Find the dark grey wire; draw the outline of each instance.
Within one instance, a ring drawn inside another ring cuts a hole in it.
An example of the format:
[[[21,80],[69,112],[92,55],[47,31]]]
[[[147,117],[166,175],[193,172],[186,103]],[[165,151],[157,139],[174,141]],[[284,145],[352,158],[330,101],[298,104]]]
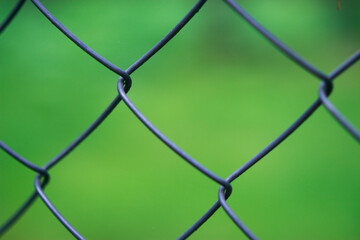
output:
[[[262,26],[245,11],[242,7],[232,0],[226,0],[224,1],[239,14],[266,38],[291,59],[300,65],[306,70],[322,80],[323,90],[330,94],[332,90],[332,80],[334,79],[357,61],[360,59],[360,50],[352,56],[328,76],[326,76],[294,52]],[[298,119],[284,132],[264,149],[226,179],[231,183],[234,180],[260,160],[276,147],[296,130],[303,122],[307,120],[322,103],[322,99],[317,99],[305,112],[302,116]],[[251,239],[257,239],[245,226],[231,209],[225,201],[228,197],[222,196],[223,192],[221,187],[219,193],[219,200],[196,222],[177,239],[185,239],[195,232],[203,224],[222,206],[228,215],[243,232]],[[347,121],[343,118],[341,119],[345,121]]]
[[[86,239],[66,220],[54,206],[49,200],[43,191],[42,187],[41,186],[41,179],[40,181],[41,176],[39,175],[37,175],[35,179],[35,184],[34,182],[35,188],[40,197],[46,205],[55,216],[61,223],[76,239],[82,240]]]
[[[260,33],[272,43],[282,52],[286,55],[292,60],[315,76],[322,80],[327,81],[328,79],[326,75],[317,69],[304,59],[297,54],[267,30],[259,23],[239,5],[236,1],[232,0],[224,0],[228,5],[240,15],[251,25]]]
[[[259,161],[268,154],[289,136],[311,116],[318,108],[321,104],[321,100],[317,99],[294,123],[279,136],[266,147],[246,163],[240,168],[229,176],[226,180],[230,182],[230,183],[236,179]],[[220,201],[217,201],[205,214],[186,231],[177,239],[186,239],[191,235],[209,219],[221,206]],[[331,80],[333,80],[352,65],[356,63],[360,58],[360,51],[352,56],[345,62],[332,72],[328,77]],[[224,200],[222,204],[225,204]]]
[[[207,0],[199,0],[191,10],[165,37],[125,71],[122,70],[104,58],[86,45],[72,33],[61,24],[38,0],[32,0],[36,7],[61,31],[72,41],[91,56],[106,67],[120,76],[118,83],[118,90],[119,94],[99,117],[95,121],[91,126],[61,152],[47,163],[44,167],[39,167],[24,158],[9,147],[0,140],[0,147],[16,160],[28,168],[38,173],[35,179],[35,191],[17,212],[0,228],[0,236],[23,214],[39,195],[46,205],[58,219],[73,235],[76,239],[84,239],[68,222],[60,213],[51,202],[43,191],[49,180],[49,176],[47,171],[64,158],[95,130],[108,116],[122,99],[133,113],[142,121],[145,126],[165,144],[181,157],[205,175],[221,185],[218,194],[218,201],[209,209],[207,213],[182,235],[178,239],[184,239],[189,236],[213,215],[214,212],[221,206],[233,221],[244,233],[250,239],[257,239],[255,235],[249,230],[233,211],[227,203],[226,200],[231,194],[232,189],[230,183],[236,179],[275,148],[290,135],[305,121],[312,115],[322,103],[329,111],[344,127],[350,134],[360,141],[360,134],[340,113],[327,98],[330,94],[333,88],[332,81],[339,75],[360,59],[360,50],[346,61],[333,72],[327,76],[313,66],[293,51],[263,27],[233,0],[223,0],[247,21],[265,37],[272,42],[275,46],[296,63],[321,80],[319,92],[320,97],[285,131],[265,148],[227,178],[223,179],[192,158],[172,142],[163,134],[140,112],[126,95],[130,88],[132,81],[129,75],[136,70],[172,39],[200,9]],[[0,26],[0,33],[6,28],[26,0],[20,0],[6,19]]]
[[[323,104],[326,108],[343,127],[360,143],[360,132],[344,117],[341,114],[329,100],[326,93],[326,86],[322,83],[321,83],[319,88],[319,92],[320,98]]]
[[[231,185],[225,180],[220,177],[214,173],[198,162],[189,155],[169,139],[150,122],[131,101],[126,94],[124,90],[123,83],[122,81],[118,81],[117,88],[120,96],[127,106],[144,125],[160,140],[171,149],[179,156],[195,168],[214,181],[223,186],[226,191],[229,195],[231,193],[232,189]]]
[[[27,167],[28,168],[42,175],[48,175],[48,173],[42,168],[34,164],[23,157],[8,146],[3,142],[0,139],[0,148],[20,163]]]
[[[25,2],[25,0],[19,0],[7,17],[1,24],[0,27],[0,34],[2,34],[2,33],[7,27],[17,14]]]
[[[61,23],[51,14],[39,0],[31,0],[36,7],[43,13],[43,15],[47,17],[53,24],[56,27],[73,42],[92,57],[99,62],[112,71],[126,79],[128,79],[129,75],[123,70],[116,66],[112,63],[100,55],[88,46],[77,37]]]
[[[227,203],[226,201],[225,190],[223,186],[221,186],[219,190],[218,197],[220,203],[225,212],[226,212],[231,219],[241,230],[249,239],[254,240],[258,240],[258,239],[251,231],[238,217],[233,211]]]
[[[39,174],[35,179],[35,186],[36,190],[19,209],[0,229],[0,236],[2,236],[10,226],[16,222],[20,217],[31,205],[39,194],[43,201],[64,226],[78,239],[82,239],[82,237],[68,222],[59,212],[45,195],[42,188],[46,186],[49,176],[47,175],[43,184],[40,186]],[[125,73],[129,75],[136,70],[146,62],[169,42],[196,14],[207,0],[199,0],[180,22],[162,39],[139,59],[127,69]],[[92,133],[108,116],[122,99],[118,95],[106,109],[95,121],[92,125],[59,154],[47,163],[44,167],[44,169],[48,170],[67,155]],[[38,1],[36,1],[37,6],[48,19],[52,19],[52,22],[55,26],[58,22],[44,6]],[[105,59],[92,50],[93,57],[101,63]],[[126,92],[130,89],[131,83],[131,78],[125,78]],[[26,165],[26,163],[31,164],[29,161],[18,158],[22,164]],[[9,148],[4,150],[8,153],[16,153]],[[62,24],[59,29],[66,32],[67,30]],[[86,46],[83,42],[76,38],[78,43],[80,43]],[[72,34],[66,35],[72,40]]]

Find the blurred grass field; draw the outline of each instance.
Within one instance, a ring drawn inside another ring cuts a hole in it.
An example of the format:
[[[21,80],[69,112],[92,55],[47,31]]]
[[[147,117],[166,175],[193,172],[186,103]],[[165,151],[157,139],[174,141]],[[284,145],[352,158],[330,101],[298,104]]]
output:
[[[221,1],[209,0],[184,30],[132,76],[133,84],[129,97],[160,130],[201,163],[225,178],[261,150],[294,122],[317,97],[319,81],[284,56]],[[203,176],[168,149],[147,130],[125,106],[122,102],[101,126],[73,152],[50,172],[52,178],[45,192],[62,214],[88,239],[175,239],[198,219],[217,199],[218,185]],[[66,38],[28,1],[9,27],[0,37],[0,139],[33,163],[43,165],[86,129],[115,97],[117,76],[95,61]],[[249,228],[261,239],[360,239],[360,180],[358,175],[360,154],[358,143],[321,107],[310,119],[277,148],[232,184],[234,188],[229,204]],[[165,35],[190,9],[195,2],[190,0],[162,1],[44,1],[44,5],[71,31],[96,51],[125,70]],[[267,28],[322,71],[328,74],[360,48],[360,2],[344,1],[341,11],[337,10],[336,1],[309,1],[262,0],[241,2],[242,6]],[[0,223],[4,222],[22,203],[33,190],[34,174],[0,150]],[[72,239],[70,235],[39,199],[38,199],[25,215],[4,235],[3,239]],[[337,79],[330,100],[356,126],[360,128],[359,62]],[[189,239],[244,239],[243,235],[221,209]],[[0,1],[0,19],[4,18],[15,1]]]

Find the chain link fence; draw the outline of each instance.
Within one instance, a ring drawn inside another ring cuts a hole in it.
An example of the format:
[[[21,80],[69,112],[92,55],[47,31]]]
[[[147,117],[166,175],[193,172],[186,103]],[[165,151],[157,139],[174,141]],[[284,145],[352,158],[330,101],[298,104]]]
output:
[[[250,15],[234,0],[225,0],[224,4],[231,8],[267,39],[293,62],[319,80],[319,98],[285,131],[251,159],[225,179],[208,169],[181,149],[154,126],[141,112],[128,97],[127,92],[131,89],[132,80],[130,75],[145,63],[174,37],[196,14],[206,2],[206,0],[199,0],[180,22],[160,41],[127,69],[123,70],[106,59],[90,48],[56,19],[39,0],[30,0],[49,21],[81,49],[105,67],[119,75],[117,87],[118,95],[95,121],[79,136],[62,151],[43,166],[38,166],[21,156],[0,140],[0,146],[3,150],[26,168],[37,173],[35,180],[35,190],[32,194],[24,203],[0,228],[1,237],[29,208],[37,197],[41,198],[43,202],[65,228],[77,239],[85,239],[65,218],[56,208],[45,194],[44,190],[50,179],[49,170],[53,168],[78,146],[105,120],[118,104],[122,101],[149,130],[175,153],[211,180],[219,184],[218,200],[203,216],[177,239],[186,239],[199,228],[220,208],[224,209],[228,216],[249,239],[258,239],[255,235],[240,219],[226,201],[232,193],[231,183],[264,157],[275,148],[305,122],[322,104],[327,110],[356,141],[360,142],[360,133],[335,107],[328,99],[333,90],[333,81],[340,75],[358,61],[360,57],[360,51],[357,52],[327,76],[288,47],[260,24]],[[0,27],[0,34],[2,33],[24,4],[26,0],[19,0]]]

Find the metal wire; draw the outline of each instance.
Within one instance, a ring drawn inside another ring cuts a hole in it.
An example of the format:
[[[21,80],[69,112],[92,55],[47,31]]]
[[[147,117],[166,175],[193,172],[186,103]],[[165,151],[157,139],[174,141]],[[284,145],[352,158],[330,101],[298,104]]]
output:
[[[328,97],[333,90],[333,80],[354,64],[360,59],[360,51],[357,52],[327,76],[292,50],[267,30],[250,15],[234,0],[224,0],[224,2],[289,58],[321,81],[319,89],[319,98],[288,128],[279,136],[251,159],[225,179],[212,172],[181,149],[161,132],[145,117],[128,97],[127,92],[131,89],[132,81],[130,75],[146,62],[169,42],[195,15],[205,4],[206,0],[199,0],[178,24],[152,48],[126,70],[122,70],[89,47],[71,32],[55,18],[39,0],[30,0],[50,22],[81,49],[107,68],[118,75],[117,88],[119,93],[100,116],[82,133],[62,151],[41,168],[20,155],[0,140],[0,148],[24,166],[37,173],[34,184],[36,189],[25,202],[0,228],[0,237],[19,219],[39,196],[44,203],[64,227],[77,239],[85,239],[61,214],[45,194],[44,190],[50,179],[49,170],[62,160],[81,143],[106,119],[122,99],[126,105],[145,126],[160,140],[184,160],[207,177],[220,185],[218,193],[218,200],[203,216],[177,239],[186,239],[200,227],[221,207],[223,208],[230,218],[249,239],[258,239],[233,211],[226,201],[230,197],[232,190],[230,183],[234,181],[268,154],[295,131],[299,127],[323,104],[329,112],[344,128],[350,134],[360,143],[360,133],[335,107],[330,101]],[[25,0],[19,0],[0,27],[0,35],[14,18],[24,4]]]
[[[0,28],[0,34],[4,31],[9,24],[17,14],[25,2],[25,0],[21,0],[19,1],[18,1],[14,8],[12,10],[4,21],[1,23]]]

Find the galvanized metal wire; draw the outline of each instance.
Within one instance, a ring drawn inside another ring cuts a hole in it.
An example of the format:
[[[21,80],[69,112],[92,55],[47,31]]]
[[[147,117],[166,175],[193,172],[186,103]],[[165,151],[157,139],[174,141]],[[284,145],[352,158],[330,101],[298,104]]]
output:
[[[231,183],[262,159],[288,137],[308,119],[322,104],[328,111],[355,140],[360,143],[360,133],[336,108],[330,101],[328,97],[333,90],[333,82],[336,78],[353,65],[360,59],[360,51],[357,52],[327,76],[292,50],[267,30],[250,15],[234,0],[224,0],[224,2],[253,27],[291,60],[320,81],[319,92],[319,97],[293,124],[261,151],[225,179],[222,178],[193,158],[180,148],[150,122],[127,96],[132,84],[131,74],[139,68],[168,43],[196,14],[205,4],[207,0],[199,0],[180,22],[150,50],[127,69],[123,70],[106,59],[89,47],[52,15],[39,0],[30,0],[49,21],[81,49],[101,64],[119,76],[117,84],[118,94],[99,117],[81,134],[62,151],[41,167],[34,164],[20,155],[0,140],[0,148],[25,167],[37,173],[34,184],[35,190],[24,203],[0,228],[0,238],[20,218],[39,196],[44,203],[64,227],[77,239],[85,239],[66,219],[56,208],[47,196],[44,191],[50,180],[49,170],[61,161],[86,139],[111,113],[122,100],[143,124],[147,128],[160,140],[184,160],[211,180],[219,184],[218,201],[197,221],[177,239],[186,239],[205,223],[221,206],[230,218],[249,239],[258,239],[255,235],[239,218],[226,201],[232,193]],[[25,0],[19,0],[0,27],[0,35],[5,30],[24,4]]]

